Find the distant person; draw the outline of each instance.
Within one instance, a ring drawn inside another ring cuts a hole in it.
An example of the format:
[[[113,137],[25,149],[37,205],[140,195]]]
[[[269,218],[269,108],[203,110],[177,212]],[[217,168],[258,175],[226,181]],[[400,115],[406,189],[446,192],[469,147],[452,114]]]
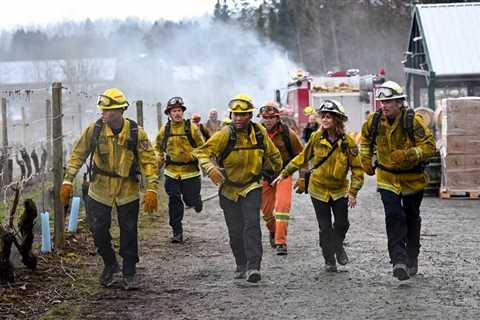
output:
[[[105,287],[110,287],[115,281],[114,274],[120,271],[114,250],[112,246],[110,232],[112,207],[116,207],[118,222],[120,229],[120,248],[119,253],[123,260],[122,272],[124,289],[129,290],[139,288],[135,277],[136,265],[139,261],[138,246],[139,185],[139,173],[146,178],[146,191],[144,195],[144,211],[149,213],[157,211],[157,186],[158,180],[156,159],[154,150],[143,128],[138,126],[134,121],[122,117],[129,104],[123,93],[115,88],[110,88],[98,97],[97,107],[102,111],[102,118],[90,124],[84,131],[72,151],[66,167],[66,171],[60,193],[60,198],[64,206],[68,203],[73,191],[73,182],[76,175],[90,154],[88,197],[86,214],[88,223],[93,236],[96,248],[104,263],[104,268],[100,278],[100,284]]]
[[[431,133],[419,114],[415,114],[413,110],[405,108],[404,104],[406,97],[401,86],[392,81],[386,81],[376,91],[376,98],[382,105],[381,110],[370,114],[367,120],[362,127],[362,136],[360,149],[362,166],[367,174],[372,176],[376,174],[377,185],[384,207],[389,256],[393,267],[393,276],[402,281],[416,274],[418,270],[418,258],[420,246],[420,237],[421,225],[420,208],[426,183],[426,176],[424,170],[423,162],[435,153],[435,143]]]
[[[280,110],[280,117],[281,121],[285,124],[297,134],[299,134],[299,129],[297,124],[294,118],[294,113],[292,108],[286,107],[282,107]]]
[[[312,114],[308,116],[308,122],[304,129],[302,134],[302,138],[306,144],[308,142],[312,133],[318,130],[319,129],[319,125],[315,114]]]
[[[202,134],[205,141],[209,139],[210,138],[210,134],[208,130],[201,122],[201,118],[200,114],[196,113],[195,113],[191,115],[191,120],[200,130],[200,131]]]
[[[209,136],[211,136],[216,132],[220,130],[222,126],[222,122],[219,120],[218,119],[218,113],[216,109],[211,109],[209,113],[209,118],[206,122],[205,125],[207,129],[209,132]]]

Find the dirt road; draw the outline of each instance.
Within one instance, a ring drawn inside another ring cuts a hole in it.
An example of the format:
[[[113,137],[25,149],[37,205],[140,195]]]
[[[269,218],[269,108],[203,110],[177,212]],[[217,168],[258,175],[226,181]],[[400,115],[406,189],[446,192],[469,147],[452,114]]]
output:
[[[318,244],[318,227],[308,195],[296,196],[289,231],[289,255],[285,257],[275,255],[268,245],[267,233],[263,227],[264,256],[261,283],[254,287],[232,280],[234,261],[228,245],[228,238],[224,219],[216,199],[207,202],[202,213],[198,214],[188,209],[185,220],[186,244],[174,245],[169,242],[170,229],[165,221],[165,213],[142,220],[143,234],[141,263],[138,268],[144,287],[136,292],[126,292],[120,289],[101,289],[84,304],[76,305],[72,300],[72,307],[78,310],[79,318],[88,319],[420,319],[478,319],[480,310],[479,250],[480,236],[478,229],[480,222],[479,202],[475,201],[442,200],[435,198],[425,198],[422,207],[423,227],[419,274],[411,280],[400,282],[391,276],[391,267],[387,256],[383,209],[373,179],[367,177],[366,185],[359,195],[359,208],[350,211],[351,227],[347,236],[347,249],[351,262],[334,274],[323,272],[323,261]],[[202,191],[206,196],[216,191],[206,180]]]

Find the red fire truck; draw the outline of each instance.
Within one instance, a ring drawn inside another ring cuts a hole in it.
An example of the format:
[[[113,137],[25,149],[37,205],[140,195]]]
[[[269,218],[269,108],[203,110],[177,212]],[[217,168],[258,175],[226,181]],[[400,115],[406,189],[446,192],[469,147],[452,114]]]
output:
[[[294,117],[300,130],[303,130],[308,121],[308,116],[304,115],[304,110],[307,106],[311,106],[317,109],[325,99],[333,99],[339,101],[344,106],[349,119],[346,125],[347,133],[359,133],[368,113],[378,108],[374,93],[376,87],[385,81],[384,69],[380,70],[378,75],[359,75],[359,70],[355,69],[348,69],[350,70],[335,72],[330,72],[325,76],[314,77],[303,71],[298,71],[293,79],[288,83],[287,92],[287,99],[286,103],[289,108],[293,109]]]

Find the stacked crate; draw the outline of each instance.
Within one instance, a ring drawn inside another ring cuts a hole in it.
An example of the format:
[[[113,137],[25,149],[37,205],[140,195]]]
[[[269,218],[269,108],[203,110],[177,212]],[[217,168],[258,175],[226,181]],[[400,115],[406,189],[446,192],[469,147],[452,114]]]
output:
[[[463,98],[447,99],[442,101],[437,124],[437,147],[440,151],[442,166],[442,171],[440,195],[443,198],[462,197],[476,199],[480,199],[480,97],[467,97]]]

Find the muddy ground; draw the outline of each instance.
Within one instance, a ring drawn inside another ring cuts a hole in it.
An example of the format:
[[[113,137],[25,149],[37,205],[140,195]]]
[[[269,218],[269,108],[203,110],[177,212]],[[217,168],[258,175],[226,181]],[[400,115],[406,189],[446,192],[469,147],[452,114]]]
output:
[[[141,216],[141,261],[137,268],[142,284],[142,290],[126,292],[117,285],[112,289],[99,288],[96,284],[100,262],[99,258],[92,258],[93,263],[85,265],[91,277],[81,285],[90,287],[89,291],[83,290],[81,295],[72,295],[43,315],[44,319],[440,319],[478,319],[480,310],[479,249],[480,237],[478,226],[480,222],[479,201],[441,200],[437,198],[425,198],[422,207],[423,224],[419,274],[414,278],[402,283],[392,277],[387,251],[383,209],[372,178],[367,177],[366,185],[359,195],[359,207],[350,211],[350,229],[347,235],[347,249],[351,262],[336,273],[326,273],[323,269],[323,260],[318,244],[318,227],[308,195],[295,195],[289,232],[289,256],[276,256],[268,244],[268,234],[263,227],[264,258],[262,265],[262,280],[258,286],[247,285],[244,281],[233,280],[234,261],[229,247],[225,222],[216,198],[206,203],[202,214],[187,210],[184,222],[186,242],[179,245],[169,243],[170,232],[165,210],[153,216]],[[217,190],[206,180],[202,191],[206,197]]]

